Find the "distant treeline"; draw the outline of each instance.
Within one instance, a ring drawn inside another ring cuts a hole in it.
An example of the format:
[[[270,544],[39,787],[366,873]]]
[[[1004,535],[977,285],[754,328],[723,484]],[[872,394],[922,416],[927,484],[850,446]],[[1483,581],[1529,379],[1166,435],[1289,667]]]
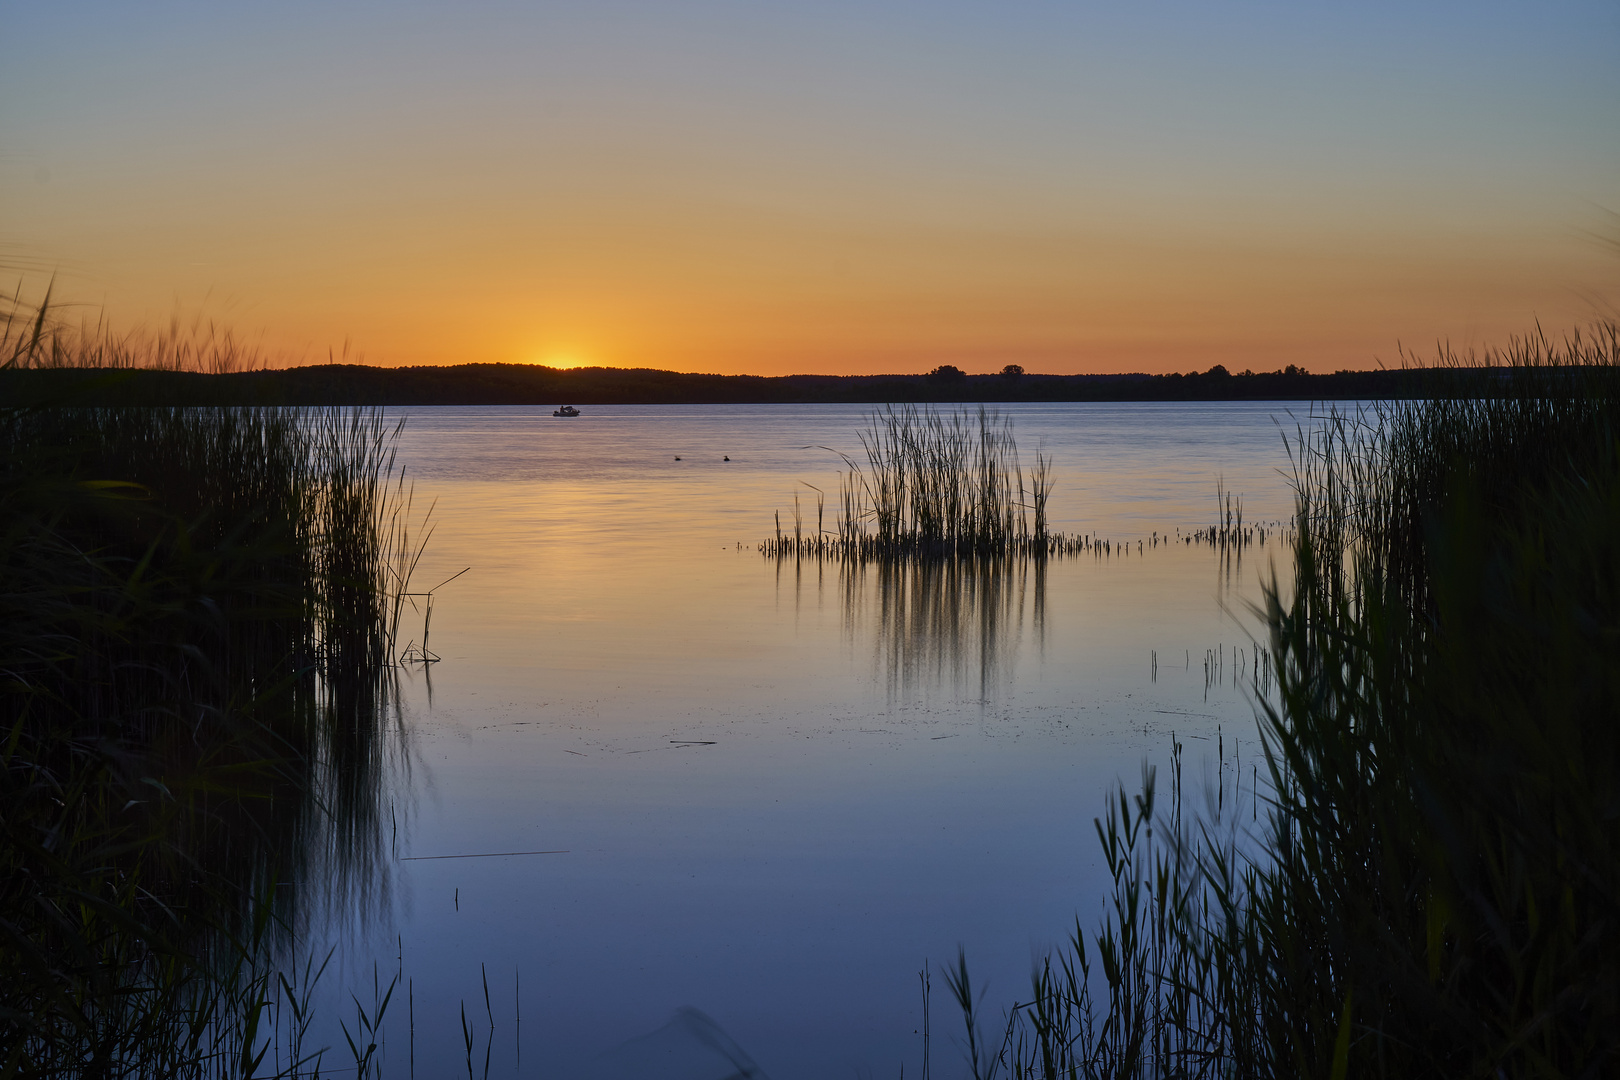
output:
[[[947,366],[925,375],[781,376],[689,374],[649,369],[583,368],[568,370],[521,364],[474,364],[432,367],[375,367],[346,364],[324,364],[285,369],[206,373],[174,370],[41,367],[0,369],[0,402],[14,404],[68,402],[79,405],[226,406],[231,405],[338,406],[740,403],[878,403],[1065,401],[1364,400],[1472,396],[1507,369],[1435,367],[1312,374],[1293,365],[1281,371],[1232,373],[1219,365],[1195,374],[1039,375],[1011,371],[989,375],[969,375]]]

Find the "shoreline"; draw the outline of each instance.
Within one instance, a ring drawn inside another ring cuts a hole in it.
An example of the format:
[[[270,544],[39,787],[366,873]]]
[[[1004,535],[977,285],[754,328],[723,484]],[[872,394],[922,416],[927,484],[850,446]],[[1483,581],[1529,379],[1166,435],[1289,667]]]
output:
[[[774,376],[688,374],[648,369],[585,368],[557,369],[522,364],[472,364],[453,366],[388,368],[346,364],[323,364],[292,368],[213,373],[145,369],[23,368],[0,369],[0,401],[13,405],[142,406],[328,406],[708,404],[1099,402],[1156,401],[1372,400],[1475,396],[1508,373],[1508,368],[1410,368],[1311,374],[1295,371],[1228,375],[1222,367],[1197,375],[968,375],[946,380],[933,375]]]

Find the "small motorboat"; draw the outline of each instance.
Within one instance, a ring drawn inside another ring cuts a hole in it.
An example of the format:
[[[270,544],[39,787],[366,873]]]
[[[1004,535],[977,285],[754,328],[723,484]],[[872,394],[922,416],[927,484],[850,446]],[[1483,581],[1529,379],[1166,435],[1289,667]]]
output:
[[[572,405],[565,405],[553,412],[553,417],[576,417],[580,415],[580,411]]]

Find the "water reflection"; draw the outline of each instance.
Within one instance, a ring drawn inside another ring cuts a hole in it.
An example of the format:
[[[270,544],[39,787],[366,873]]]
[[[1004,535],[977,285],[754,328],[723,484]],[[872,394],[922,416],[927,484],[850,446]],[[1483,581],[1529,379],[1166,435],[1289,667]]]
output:
[[[720,1025],[701,1011],[683,1006],[667,1024],[653,1032],[625,1043],[599,1059],[586,1073],[590,1080],[641,1080],[656,1076],[664,1080],[767,1080],[766,1074]]]
[[[1029,647],[1044,656],[1048,559],[1021,555],[958,559],[778,560],[778,591],[791,561],[796,595],[800,600],[811,563],[818,600],[823,597],[832,577],[841,609],[842,626],[847,642],[870,650],[874,678],[882,682],[891,701],[904,700],[944,688],[984,700],[994,699],[1013,679],[1021,651]]]
[[[1197,659],[1219,643],[1246,642],[1237,568],[1182,537],[1210,523],[1217,468],[1245,497],[1244,523],[1289,513],[1272,406],[1017,406],[1019,441],[1041,442],[1060,462],[1053,526],[1104,540],[1103,550],[1048,563],[849,563],[791,558],[764,564],[754,548],[783,492],[831,467],[811,444],[849,446],[850,407],[605,407],[566,425],[530,410],[438,409],[413,417],[408,458],[443,522],[418,574],[430,584],[476,564],[433,620],[435,705],[428,710],[420,675],[410,689],[421,801],[404,856],[569,848],[569,856],[400,862],[396,887],[405,972],[414,977],[417,1076],[466,1074],[460,1004],[488,1030],[481,966],[487,960],[497,1028],[492,1074],[586,1076],[601,1051],[658,1028],[683,1001],[708,1010],[773,1077],[919,1072],[917,962],[964,941],[999,988],[1027,985],[1029,949],[1101,902],[1089,825],[1113,783],[1180,738],[1253,730],[1252,709],[1241,693],[1204,693]],[[737,1072],[680,1025],[637,1045],[717,1077]],[[349,975],[363,986],[380,959],[385,987],[401,947],[388,926],[347,949]],[[346,980],[330,974],[335,1016],[353,1018]],[[620,1075],[669,1076],[625,1051]],[[522,969],[521,1069],[517,1062],[514,968]],[[1243,581],[1271,555],[1245,547]],[[407,1071],[397,1028],[390,1063]],[[716,740],[676,751],[670,739]]]
[[[289,872],[295,909],[287,921],[300,932],[330,921],[336,913],[362,921],[388,912],[391,901],[392,870],[397,854],[404,807],[410,806],[411,754],[407,728],[400,703],[399,669],[383,668],[373,673],[367,685],[329,693],[321,705],[320,736],[302,750],[301,807],[296,828],[265,834],[259,857]],[[287,889],[278,890],[278,900],[287,900]]]
[[[272,915],[268,927],[277,946],[294,948],[318,927],[364,923],[388,911],[397,838],[404,821],[396,800],[409,804],[410,752],[399,694],[400,670],[387,665],[359,664],[337,677],[323,663],[259,697],[230,730],[230,741],[174,748],[165,755],[164,772],[172,789],[188,791],[160,821],[153,842],[181,857],[172,896],[182,937],[205,944],[220,930],[231,940],[245,941],[262,915]]]

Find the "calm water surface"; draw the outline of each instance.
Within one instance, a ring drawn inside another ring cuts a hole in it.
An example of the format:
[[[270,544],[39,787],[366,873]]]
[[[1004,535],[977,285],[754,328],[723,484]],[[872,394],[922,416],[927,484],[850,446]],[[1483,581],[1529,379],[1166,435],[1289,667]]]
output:
[[[1173,730],[1212,771],[1216,738],[1253,755],[1253,704],[1231,674],[1252,664],[1250,601],[1282,549],[1272,542],[1227,565],[1206,549],[1150,542],[1213,523],[1217,480],[1242,495],[1245,520],[1284,520],[1291,509],[1284,442],[1306,404],[1017,405],[1007,409],[1026,457],[1039,446],[1056,459],[1055,528],[1113,539],[1116,552],[983,572],[886,573],[762,559],[754,545],[799,503],[813,526],[816,486],[836,494],[840,450],[856,454],[865,408],[842,406],[598,406],[569,421],[536,408],[448,408],[411,411],[401,449],[419,506],[434,501],[436,529],[414,584],[425,587],[472,567],[436,594],[428,644],[443,660],[408,684],[409,762],[398,796],[400,827],[388,910],[345,937],[328,986],[369,984],[372,962],[409,980],[419,1075],[466,1074],[460,1006],[476,1029],[475,1072],[495,1076],[724,1075],[679,1025],[625,1048],[690,1005],[710,1016],[774,1078],[921,1074],[919,969],[966,946],[994,1015],[1025,992],[1031,956],[1099,918],[1103,898],[1093,821],[1117,780],[1136,788],[1143,759],[1164,760]],[[933,1063],[939,1077],[957,1072],[956,1025],[936,976]],[[385,1053],[388,1074],[406,1075],[412,1051],[401,1004],[394,1004]],[[1205,656],[1222,656],[1225,680],[1207,687]],[[432,859],[531,850],[555,854]]]

